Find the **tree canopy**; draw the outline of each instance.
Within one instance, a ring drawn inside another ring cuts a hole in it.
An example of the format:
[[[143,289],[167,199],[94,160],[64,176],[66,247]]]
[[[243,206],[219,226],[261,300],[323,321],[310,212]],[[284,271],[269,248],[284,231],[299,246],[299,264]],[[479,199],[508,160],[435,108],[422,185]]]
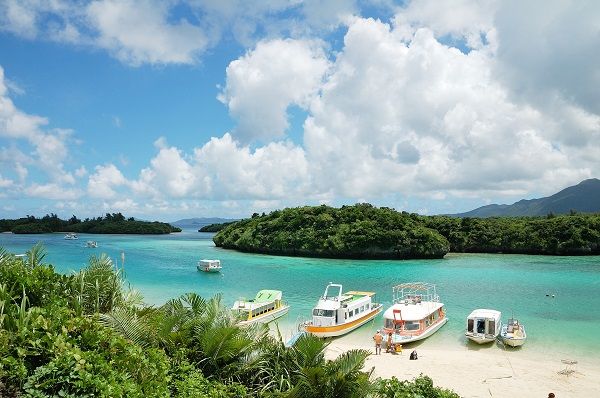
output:
[[[104,217],[88,218],[82,221],[74,215],[69,220],[62,220],[56,214],[52,213],[39,218],[29,215],[23,218],[11,220],[7,219],[0,220],[0,232],[12,232],[18,234],[30,234],[60,232],[93,233],[98,234],[111,234],[115,233],[124,234],[165,234],[175,232],[181,232],[181,229],[173,226],[169,224],[156,221],[152,222],[135,220],[133,217],[127,218],[120,213],[106,213]]]

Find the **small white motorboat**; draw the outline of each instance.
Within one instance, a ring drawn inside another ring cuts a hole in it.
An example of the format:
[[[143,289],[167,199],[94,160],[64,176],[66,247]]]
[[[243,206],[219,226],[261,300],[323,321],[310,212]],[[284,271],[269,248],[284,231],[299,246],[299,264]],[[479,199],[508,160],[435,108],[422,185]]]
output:
[[[220,261],[221,260],[211,259],[203,259],[199,261],[197,265],[197,269],[200,271],[211,273],[217,273],[221,271],[222,267]]]
[[[516,319],[510,318],[507,323],[502,325],[500,336],[501,339],[504,344],[514,347],[522,346],[525,343],[527,336],[524,325],[523,325]]]
[[[72,233],[67,233],[64,237],[65,240],[75,240],[79,239],[77,235],[78,234]]]
[[[86,247],[91,248],[97,248],[98,246],[97,242],[95,241],[87,241],[86,243]]]
[[[499,311],[487,309],[477,309],[472,311],[470,315],[467,318],[467,329],[465,333],[466,337],[475,343],[482,344],[493,342],[499,336],[501,327],[501,312]]]
[[[241,320],[238,324],[242,326],[257,323],[267,323],[287,314],[289,307],[282,299],[282,292],[277,290],[261,290],[256,295],[254,299],[250,300],[240,299],[234,303],[232,310],[240,316]]]

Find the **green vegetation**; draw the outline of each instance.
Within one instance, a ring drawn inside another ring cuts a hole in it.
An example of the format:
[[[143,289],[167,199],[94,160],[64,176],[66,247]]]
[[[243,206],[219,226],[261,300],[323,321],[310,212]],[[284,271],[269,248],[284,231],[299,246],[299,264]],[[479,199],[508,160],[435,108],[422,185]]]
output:
[[[217,232],[232,224],[236,222],[237,221],[229,221],[231,222],[220,223],[216,223],[204,226],[199,229],[198,232]]]
[[[338,208],[323,206],[292,208],[275,211],[267,215],[254,214],[252,218],[239,221],[227,226],[216,234],[213,239],[216,245],[225,248],[251,252],[285,255],[345,258],[441,258],[448,252],[546,254],[551,255],[600,255],[600,214],[583,215],[573,212],[569,215],[536,217],[461,218],[446,216],[421,216],[386,208],[377,208],[365,203]]]
[[[326,206],[291,208],[275,211],[267,215],[253,214],[252,218],[240,221],[228,226],[216,234],[213,239],[217,246],[244,251],[285,255],[348,258],[394,258],[398,259],[421,258],[442,258],[450,249],[447,239],[434,230],[426,226],[422,218],[415,214],[401,213],[389,208],[376,208],[369,204],[358,204],[353,206],[344,206],[339,209]]]
[[[224,307],[219,296],[206,300],[190,292],[159,307],[143,306],[141,294],[126,287],[122,275],[105,255],[90,258],[89,264],[76,274],[67,276],[56,273],[53,267],[44,263],[45,252],[41,246],[34,246],[22,259],[0,249],[0,397],[207,397],[214,398],[237,397],[323,397],[327,398],[362,397],[425,397],[457,398],[457,394],[434,387],[430,379],[423,375],[411,382],[375,379],[363,369],[368,352],[361,350],[349,351],[334,360],[326,360],[323,353],[329,342],[312,337],[301,337],[293,348],[286,348],[280,339],[269,335],[265,324],[247,328],[238,327],[231,311]]]
[[[426,225],[442,234],[450,243],[450,250],[454,252],[507,253],[560,255],[595,255],[600,254],[600,214],[585,215],[573,213],[557,216],[550,214],[545,217],[507,217],[485,218],[458,218],[443,216],[421,217]]]
[[[67,220],[62,220],[55,214],[50,214],[40,218],[29,216],[14,220],[0,219],[0,232],[12,232],[16,234],[36,234],[41,233],[64,232],[105,234],[166,234],[174,232],[181,232],[181,229],[162,222],[156,222],[139,221],[132,218],[126,218],[120,213],[108,213],[103,217],[81,220],[74,216]]]

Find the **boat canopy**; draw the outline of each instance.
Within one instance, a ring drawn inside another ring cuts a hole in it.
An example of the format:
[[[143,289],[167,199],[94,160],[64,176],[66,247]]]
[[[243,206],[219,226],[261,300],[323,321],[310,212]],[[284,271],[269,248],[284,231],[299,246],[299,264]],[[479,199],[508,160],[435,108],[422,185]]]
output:
[[[417,321],[422,320],[443,307],[443,303],[433,302],[421,302],[421,303],[409,305],[407,304],[394,304],[385,311],[383,317],[386,319],[392,319],[404,321]]]
[[[496,310],[486,309],[476,309],[471,312],[468,317],[469,319],[482,318],[498,320],[500,320],[501,314],[501,312]]]
[[[411,282],[397,285],[393,287],[393,302],[396,304],[418,303],[422,301],[435,302],[439,302],[439,297],[436,292],[436,285],[431,283],[423,282]]]
[[[266,302],[270,302],[276,300],[281,300],[282,298],[282,291],[276,290],[262,290],[257,293],[255,299],[254,297],[254,302],[259,303]]]

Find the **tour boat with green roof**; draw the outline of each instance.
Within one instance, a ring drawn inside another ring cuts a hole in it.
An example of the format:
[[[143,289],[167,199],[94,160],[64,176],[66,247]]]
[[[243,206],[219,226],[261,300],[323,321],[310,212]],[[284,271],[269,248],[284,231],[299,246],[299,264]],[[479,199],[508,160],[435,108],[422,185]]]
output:
[[[282,299],[282,292],[278,290],[260,290],[256,295],[254,299],[248,300],[241,299],[235,302],[232,308],[234,312],[238,313],[241,319],[238,325],[247,325],[257,323],[267,323],[272,321],[287,314],[289,307]]]
[[[304,326],[307,333],[310,333],[318,337],[334,337],[343,335],[352,331],[363,325],[374,318],[382,310],[382,304],[372,302],[376,293],[372,292],[354,291],[342,292],[342,285],[338,284],[329,283],[326,288],[324,294],[319,300],[312,313],[312,321],[307,322]]]

